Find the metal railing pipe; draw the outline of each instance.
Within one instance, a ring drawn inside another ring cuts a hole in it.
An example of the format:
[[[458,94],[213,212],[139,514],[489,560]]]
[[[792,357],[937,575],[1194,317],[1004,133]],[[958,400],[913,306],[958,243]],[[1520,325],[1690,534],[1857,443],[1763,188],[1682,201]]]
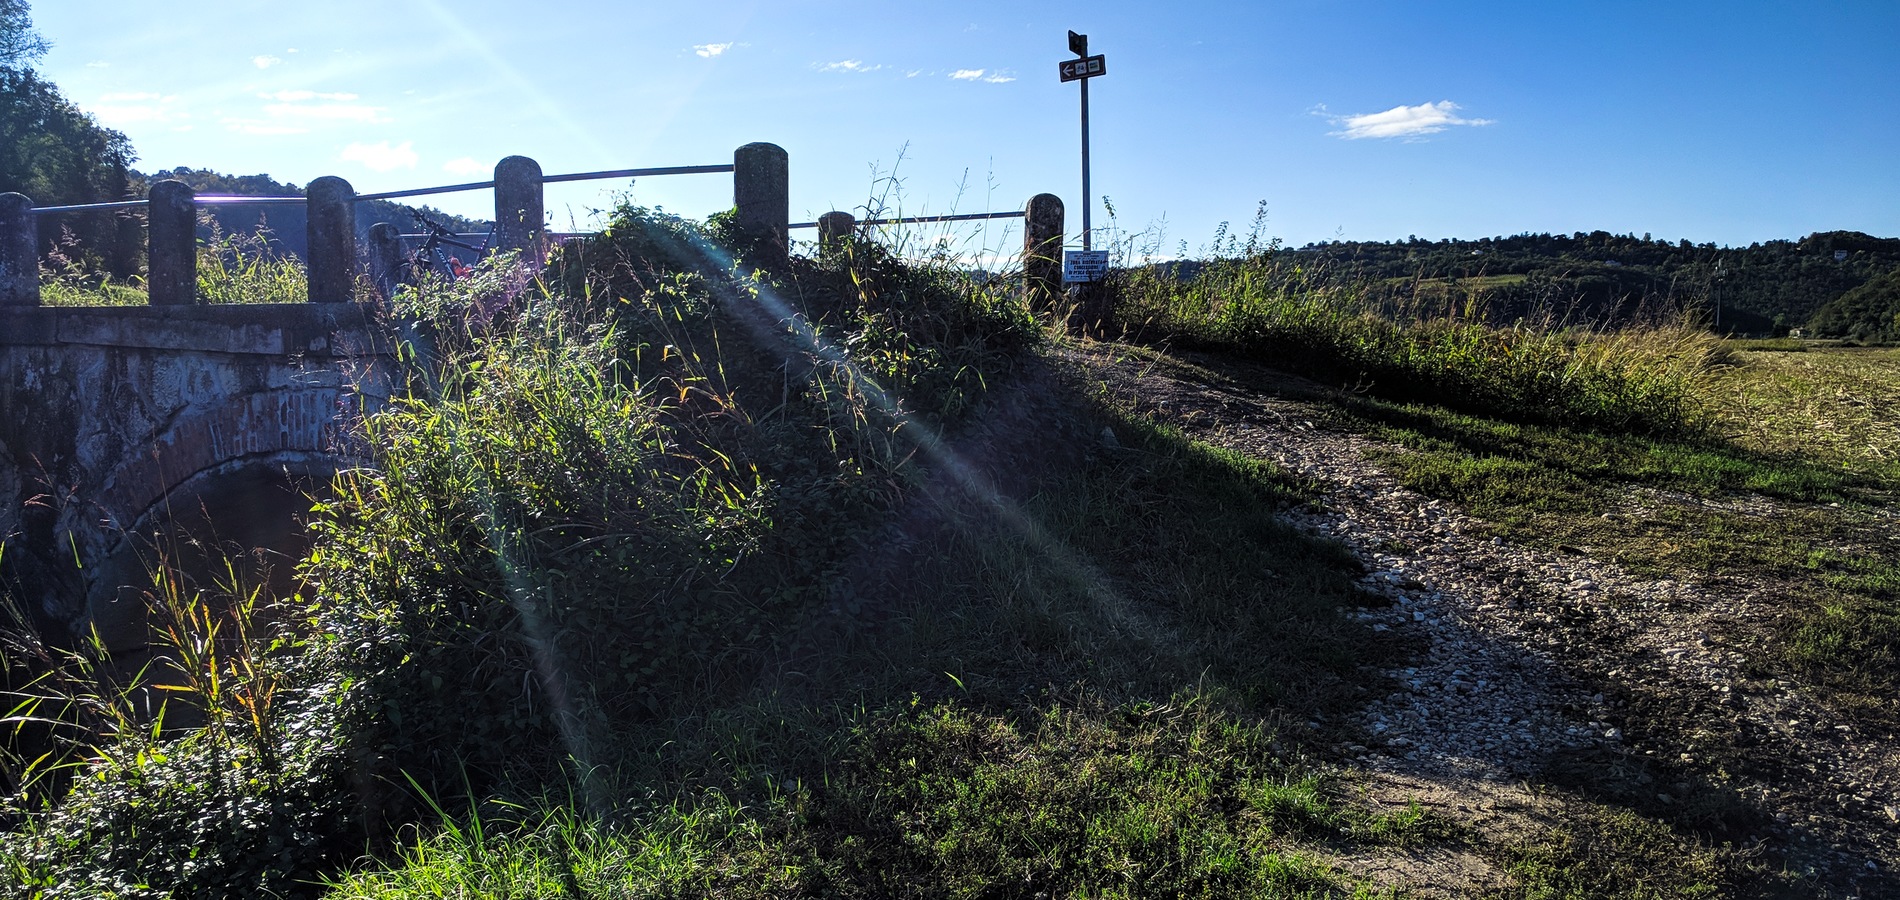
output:
[[[138,208],[147,206],[150,201],[143,199],[138,200],[119,201],[36,208],[31,211],[35,214],[44,214]]]
[[[924,224],[950,222],[1024,218],[1024,211],[1006,211],[1002,212],[909,217],[865,220],[857,223],[858,227]],[[789,228],[796,229],[821,227],[822,221],[789,224]]]
[[[644,168],[583,173],[543,177],[545,183],[663,176],[670,175],[703,174],[725,174],[734,172],[734,166],[730,164],[720,165],[688,166]]]

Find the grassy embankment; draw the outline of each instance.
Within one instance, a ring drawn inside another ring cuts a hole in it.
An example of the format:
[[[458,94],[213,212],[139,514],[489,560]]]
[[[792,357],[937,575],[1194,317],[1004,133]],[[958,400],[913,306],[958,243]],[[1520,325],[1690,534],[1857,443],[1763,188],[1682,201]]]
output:
[[[754,276],[683,222],[628,211],[609,234],[531,285],[497,272],[451,293],[407,298],[402,307],[431,336],[414,362],[416,395],[363,423],[382,466],[345,476],[321,514],[308,603],[269,609],[250,640],[207,640],[210,619],[170,616],[186,670],[207,727],[155,734],[112,692],[63,709],[54,690],[36,711],[64,721],[65,755],[9,767],[16,790],[0,860],[31,896],[257,896],[259,890],[344,897],[701,895],[762,896],[1347,896],[1379,893],[1333,859],[1475,842],[1519,877],[1516,895],[1555,897],[1608,885],[1630,897],[1707,893],[1761,874],[1730,851],[1613,808],[1543,838],[1496,844],[1416,806],[1374,809],[1306,748],[1382,682],[1374,671],[1405,651],[1351,621],[1353,564],[1336,548],[1295,535],[1273,517],[1309,489],[1271,466],[1213,450],[1099,404],[1080,378],[1035,360],[1039,332],[1010,296],[943,271],[898,266],[870,246]],[[1759,489],[1848,499],[1870,479],[1710,440],[1702,397],[1720,350],[1682,330],[1603,337],[1375,321],[1238,265],[1210,270],[1190,286],[1123,285],[1122,320],[1372,390],[1340,415],[1415,448],[1407,478],[1509,526],[1524,482],[1565,522],[1616,478],[1692,491]],[[1030,387],[1032,442],[999,433],[1015,386]],[[1606,471],[1571,472],[1579,447],[1614,461]],[[980,435],[1011,452],[986,459]]]
[[[1371,809],[1301,750],[1312,725],[1352,702],[1387,649],[1343,612],[1357,601],[1350,559],[1279,524],[1273,510],[1303,500],[1302,484],[1267,465],[1214,451],[1101,406],[1078,380],[1033,358],[1040,331],[1007,289],[890,261],[873,245],[756,274],[684,222],[627,210],[611,231],[531,284],[503,271],[398,304],[418,335],[408,398],[362,423],[380,467],[344,475],[318,514],[319,546],[304,566],[310,597],[273,604],[238,585],[175,585],[159,605],[175,668],[161,677],[205,725],[164,730],[139,714],[137,684],[87,688],[92,661],[16,635],[8,664],[41,676],[17,711],[60,739],[51,756],[12,759],[1,860],[14,896],[595,896],[634,893],[750,895],[1183,894],[1338,896],[1372,891],[1328,862],[1341,851],[1443,839],[1448,826],[1415,808]],[[1030,408],[1017,429],[1000,422],[1018,385]],[[985,461],[984,440],[1025,451]]]

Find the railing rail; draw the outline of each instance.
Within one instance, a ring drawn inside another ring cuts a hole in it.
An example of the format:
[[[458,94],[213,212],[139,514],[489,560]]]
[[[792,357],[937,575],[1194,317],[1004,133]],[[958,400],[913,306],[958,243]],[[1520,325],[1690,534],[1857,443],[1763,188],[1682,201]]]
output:
[[[92,211],[140,208],[147,206],[149,201],[144,199],[48,207],[38,207],[27,210],[31,214],[49,214]]]
[[[861,227],[1025,218],[1024,273],[1033,298],[1058,290],[1063,226],[1061,200],[1040,193],[1021,211],[873,219],[860,223],[848,213],[832,212],[813,222],[789,223],[788,154],[776,145],[755,142],[735,149],[732,164],[634,168],[544,176],[535,160],[515,155],[502,160],[489,181],[359,194],[344,179],[328,176],[311,181],[304,196],[199,196],[180,180],[157,181],[145,199],[34,208],[28,197],[0,193],[0,306],[39,306],[37,217],[64,213],[147,209],[147,281],[154,306],[196,303],[196,208],[203,205],[302,204],[309,209],[307,265],[310,302],[342,302],[351,300],[359,259],[353,207],[357,202],[493,189],[496,209],[493,243],[497,249],[516,250],[540,259],[551,242],[581,235],[547,230],[543,210],[546,183],[700,174],[731,174],[737,226],[769,239],[756,252],[788,254],[790,228],[818,228],[821,253]],[[390,292],[403,270],[405,236],[392,226],[381,223],[370,230],[369,264],[373,281]]]
[[[856,221],[857,225],[865,227],[939,223],[950,222],[1025,218],[1026,211],[1004,211],[998,212],[891,218]],[[822,221],[789,224],[788,228],[795,229],[818,228],[822,226]]]
[[[719,165],[655,167],[569,174],[541,177],[541,183],[556,183],[614,179],[696,174],[725,174],[734,172],[733,164]],[[359,195],[354,199],[359,201],[382,200],[491,189],[498,184],[493,180],[432,187],[408,189]]]
[[[543,254],[549,242],[574,236],[546,229],[543,190],[547,183],[701,174],[728,174],[733,177],[735,205],[741,226],[765,232],[782,252],[788,248],[788,169],[785,151],[772,144],[758,143],[738,147],[730,164],[643,167],[543,176],[539,164],[526,157],[508,157],[497,164],[493,180],[358,195],[345,179],[328,176],[311,181],[304,196],[280,197],[197,195],[184,183],[171,179],[155,183],[146,198],[34,208],[29,198],[16,194],[0,195],[0,306],[39,306],[37,221],[41,216],[140,209],[147,211],[147,256],[151,304],[189,304],[196,301],[195,209],[208,205],[299,204],[309,208],[307,264],[311,302],[339,302],[351,299],[358,257],[353,208],[358,201],[385,200],[478,190],[494,190],[496,212],[494,237],[497,248]],[[380,235],[372,228],[372,242],[383,241],[370,256],[372,270],[391,267],[387,247],[402,245],[393,228]],[[392,273],[371,271],[386,288],[393,286]]]

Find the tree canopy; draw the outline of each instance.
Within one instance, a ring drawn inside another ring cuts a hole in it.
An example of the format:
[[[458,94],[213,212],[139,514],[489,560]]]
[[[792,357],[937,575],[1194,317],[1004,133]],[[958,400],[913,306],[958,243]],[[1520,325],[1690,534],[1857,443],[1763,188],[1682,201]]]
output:
[[[31,26],[28,0],[0,0],[0,192],[20,192],[39,206],[72,205],[124,199],[128,188],[128,167],[134,156],[129,140],[122,133],[103,127],[30,67],[50,46]],[[120,278],[135,272],[139,253],[136,225],[124,214],[98,212],[40,217],[40,239],[47,249],[56,246],[89,269],[107,268]]]
[[[0,66],[11,67],[21,67],[36,60],[45,54],[50,47],[49,43],[31,27],[29,3],[25,0],[0,0]]]
[[[1426,240],[1415,237],[1387,242],[1321,242],[1296,249],[1270,248],[1309,281],[1351,286],[1396,311],[1484,319],[1500,323],[1549,315],[1568,322],[1613,322],[1637,316],[1688,312],[1714,324],[1718,306],[1720,331],[1757,334],[1776,333],[1805,324],[1824,306],[1900,265],[1900,240],[1847,231],[1820,232],[1798,240],[1773,240],[1738,248],[1596,231],[1568,234],[1529,233],[1472,240]],[[1216,247],[1217,255],[1239,247]]]
[[[1813,318],[1811,325],[1818,336],[1845,337],[1866,341],[1900,341],[1900,268],[1881,276],[1874,278],[1822,307]]]
[[[0,192],[15,192],[27,196],[38,206],[68,205],[111,201],[125,198],[128,186],[128,166],[134,156],[129,140],[122,133],[100,126],[93,118],[63,97],[55,86],[28,68],[0,67]],[[102,263],[122,278],[135,268],[138,242],[125,240],[137,230],[126,226],[122,215],[99,212],[41,217],[40,236],[46,246],[66,241],[68,253],[84,256],[94,267]]]

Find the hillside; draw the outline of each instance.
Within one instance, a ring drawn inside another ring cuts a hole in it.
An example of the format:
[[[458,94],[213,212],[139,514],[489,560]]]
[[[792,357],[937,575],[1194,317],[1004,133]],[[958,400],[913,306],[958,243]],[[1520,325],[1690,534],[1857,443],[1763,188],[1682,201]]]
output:
[[[1817,335],[1846,337],[1861,341],[1900,342],[1900,268],[1868,281],[1828,303],[1817,311],[1811,322],[1812,329]]]
[[[307,217],[304,208],[295,204],[269,207],[206,204],[201,208],[224,234],[247,234],[267,228],[271,245],[283,253],[301,258],[307,253]],[[301,197],[303,188],[273,180],[268,175],[232,176],[210,170],[182,167],[145,174],[135,170],[130,173],[131,193],[143,197],[152,182],[168,179],[182,181],[201,194],[214,195],[276,197]],[[356,227],[361,239],[375,223],[391,223],[406,234],[419,231],[411,211],[416,209],[457,232],[485,233],[490,223],[444,213],[429,206],[413,207],[385,200],[373,200],[356,204]],[[201,230],[201,237],[210,237],[209,227]]]
[[[1597,232],[1567,235],[1529,234],[1473,240],[1409,240],[1389,242],[1328,242],[1272,251],[1315,283],[1363,289],[1395,312],[1464,316],[1502,324],[1528,317],[1574,323],[1616,321],[1691,310],[1713,325],[1719,300],[1723,333],[1771,335],[1807,325],[1819,309],[1877,276],[1900,268],[1900,239],[1882,239],[1854,232],[1830,232],[1733,248]],[[1830,336],[1840,336],[1853,327],[1827,317],[1814,323]]]

